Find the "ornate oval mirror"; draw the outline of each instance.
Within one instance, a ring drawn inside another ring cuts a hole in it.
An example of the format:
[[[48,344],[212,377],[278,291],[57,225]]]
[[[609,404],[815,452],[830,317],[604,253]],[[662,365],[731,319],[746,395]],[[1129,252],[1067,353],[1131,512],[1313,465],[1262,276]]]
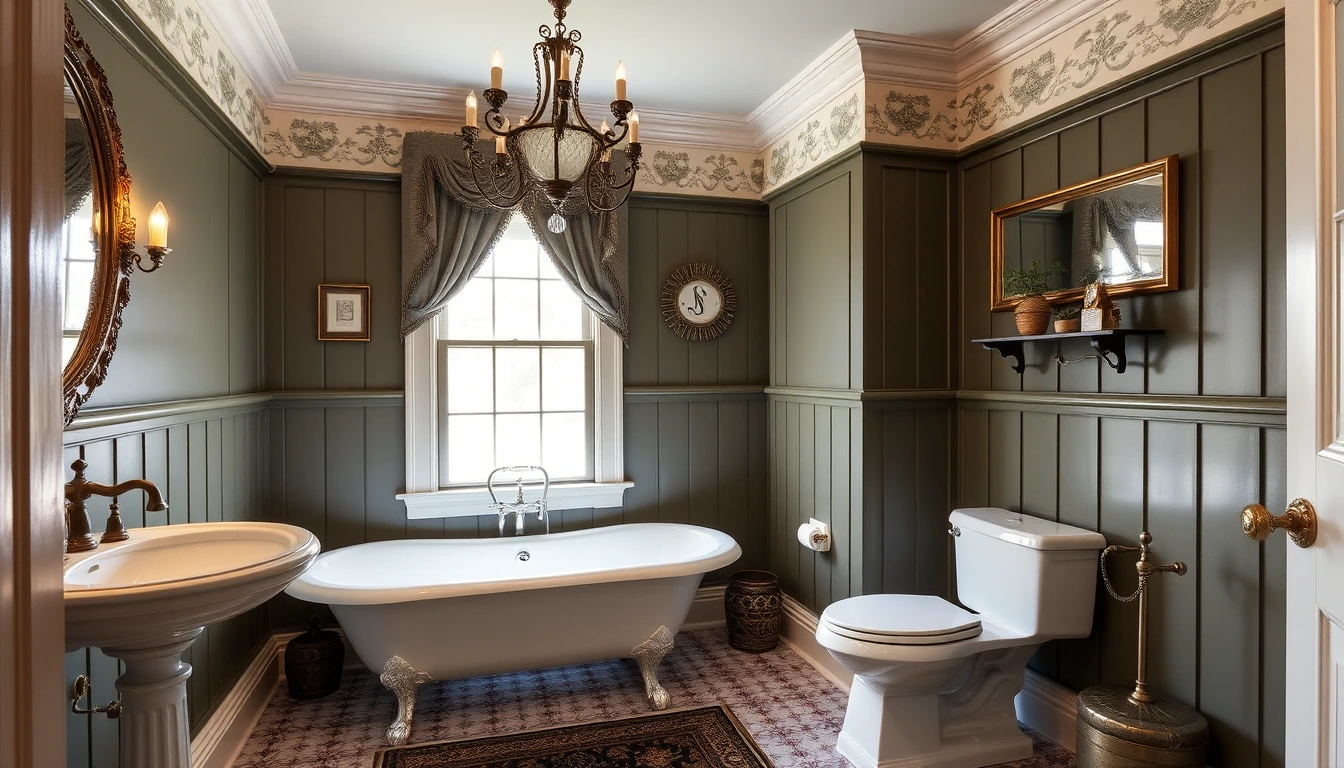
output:
[[[104,379],[115,348],[123,310],[129,299],[129,277],[133,263],[135,222],[130,213],[130,179],[124,159],[120,133],[106,76],[76,28],[67,8],[64,63],[65,105],[65,217],[61,239],[62,342],[64,419],[67,425]]]

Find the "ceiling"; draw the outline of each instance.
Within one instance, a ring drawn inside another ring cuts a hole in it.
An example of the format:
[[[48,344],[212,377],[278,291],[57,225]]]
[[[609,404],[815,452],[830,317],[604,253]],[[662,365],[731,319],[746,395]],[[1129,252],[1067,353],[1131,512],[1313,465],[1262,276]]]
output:
[[[612,73],[623,58],[629,73],[629,98],[640,107],[746,116],[850,30],[859,29],[952,42],[1009,6],[1013,0],[680,0],[671,3],[646,0],[575,0],[565,21],[583,33],[585,100],[604,101],[612,99]],[[513,96],[509,104],[520,112],[531,107],[536,84],[530,56],[539,25],[555,21],[545,0],[494,0],[488,3],[453,0],[267,0],[299,71],[394,82],[482,89],[488,85],[490,53],[498,46],[504,55],[505,87]]]

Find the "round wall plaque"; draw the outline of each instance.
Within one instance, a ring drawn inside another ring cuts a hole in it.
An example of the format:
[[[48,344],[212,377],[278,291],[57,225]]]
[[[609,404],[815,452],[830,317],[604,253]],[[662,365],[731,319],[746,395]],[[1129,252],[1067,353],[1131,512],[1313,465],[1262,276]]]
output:
[[[722,334],[730,325],[736,309],[736,297],[731,281],[715,266],[702,263],[693,263],[678,268],[671,273],[664,286],[661,300],[664,319],[673,331],[687,340],[698,341],[713,339]]]

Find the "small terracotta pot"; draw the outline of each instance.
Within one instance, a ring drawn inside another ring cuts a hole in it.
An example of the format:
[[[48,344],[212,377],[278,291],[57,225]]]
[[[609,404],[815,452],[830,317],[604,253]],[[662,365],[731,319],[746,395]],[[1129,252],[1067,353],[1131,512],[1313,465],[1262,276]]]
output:
[[[1071,317],[1073,318],[1060,319],[1054,320],[1054,331],[1057,333],[1074,333],[1080,331],[1080,317]]]
[[[1051,311],[1049,303],[1040,295],[1024,297],[1017,305],[1015,311],[1015,319],[1018,330],[1021,335],[1038,335],[1044,333],[1049,326]]]

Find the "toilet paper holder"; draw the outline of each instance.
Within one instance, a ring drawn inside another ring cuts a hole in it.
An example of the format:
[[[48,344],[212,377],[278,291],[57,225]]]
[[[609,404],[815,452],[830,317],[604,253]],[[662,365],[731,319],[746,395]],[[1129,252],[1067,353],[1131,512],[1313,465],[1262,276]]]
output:
[[[804,546],[815,551],[826,552],[831,549],[831,534],[829,525],[812,517],[807,524],[800,525],[798,532],[798,540]]]

